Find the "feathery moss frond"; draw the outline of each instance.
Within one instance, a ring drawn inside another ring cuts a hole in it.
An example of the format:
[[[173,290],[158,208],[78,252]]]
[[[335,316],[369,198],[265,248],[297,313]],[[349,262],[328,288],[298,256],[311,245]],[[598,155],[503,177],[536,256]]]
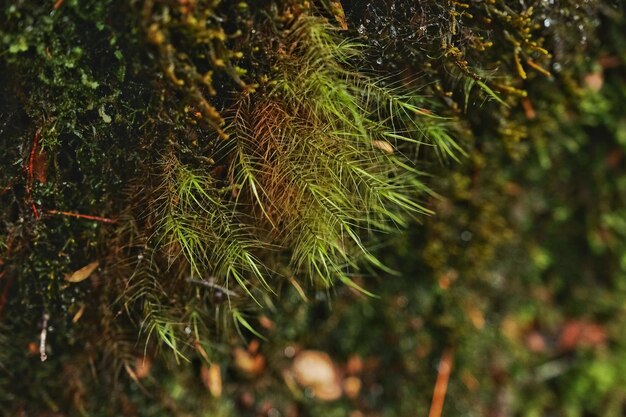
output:
[[[266,220],[265,234],[269,236],[268,243],[284,248],[291,253],[289,262],[294,272],[320,278],[328,286],[337,276],[348,282],[346,268],[357,271],[359,257],[379,267],[384,266],[369,253],[364,238],[371,238],[373,230],[388,231],[405,224],[412,215],[430,213],[419,201],[430,191],[419,179],[420,173],[414,166],[417,147],[428,143],[453,158],[462,152],[446,131],[447,121],[426,110],[427,99],[416,95],[402,95],[399,89],[386,88],[374,77],[351,70],[351,64],[362,47],[358,44],[343,40],[335,29],[323,20],[302,15],[282,35],[288,52],[280,56],[271,82],[261,94],[245,97],[232,113],[229,130],[235,155],[230,174],[241,193],[238,202],[247,194],[252,208],[239,207]]]
[[[196,343],[208,343],[209,333],[205,323],[218,318],[205,303],[206,292],[223,288],[235,326],[252,331],[238,300],[230,296],[238,286],[249,299],[260,303],[265,293],[277,291],[276,278],[288,275],[327,287],[338,281],[369,294],[352,280],[364,263],[393,273],[368,249],[382,233],[389,233],[405,226],[417,216],[431,213],[424,201],[432,193],[422,180],[426,176],[418,168],[419,149],[423,146],[435,147],[441,154],[455,157],[462,152],[447,132],[448,121],[431,113],[428,98],[385,85],[381,79],[352,69],[362,46],[347,40],[326,21],[302,14],[278,33],[284,51],[280,52],[266,83],[255,93],[245,94],[224,112],[225,134],[209,158],[198,164],[180,151],[175,143],[161,155],[152,175],[156,184],[146,199],[146,224],[152,234],[143,238],[144,262],[131,262],[123,300],[130,317],[140,317],[139,324],[146,346],[168,347],[176,360],[187,358]]]

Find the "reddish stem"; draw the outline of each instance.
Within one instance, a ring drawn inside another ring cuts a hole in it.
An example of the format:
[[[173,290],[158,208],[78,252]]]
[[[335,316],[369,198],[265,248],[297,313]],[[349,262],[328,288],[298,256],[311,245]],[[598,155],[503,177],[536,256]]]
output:
[[[452,367],[453,353],[452,349],[448,347],[444,352],[440,361],[438,369],[438,376],[436,382],[430,409],[429,417],[440,417],[442,413],[443,407],[448,385],[448,383]]]
[[[37,149],[39,144],[41,129],[37,129],[34,136],[33,143],[29,157],[27,167],[27,172],[26,195],[27,201],[29,202],[34,213],[35,219],[39,219],[39,213],[36,207],[32,197],[32,187],[34,179],[34,163],[36,156]]]
[[[82,214],[70,212],[54,210],[49,210],[46,212],[50,214],[61,215],[83,219],[92,220],[112,224],[117,223],[117,221],[113,219],[102,217]]]

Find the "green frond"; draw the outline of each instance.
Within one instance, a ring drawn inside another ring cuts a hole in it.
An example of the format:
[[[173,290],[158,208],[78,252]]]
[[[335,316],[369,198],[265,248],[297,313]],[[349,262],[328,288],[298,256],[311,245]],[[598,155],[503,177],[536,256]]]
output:
[[[229,170],[238,191],[235,209],[256,213],[266,220],[267,227],[251,231],[257,239],[287,251],[293,272],[319,279],[328,285],[348,268],[358,270],[359,259],[383,269],[384,265],[368,251],[366,239],[375,231],[387,232],[406,225],[415,215],[432,213],[419,201],[431,194],[415,164],[418,146],[425,144],[435,147],[441,154],[455,158],[463,152],[447,131],[448,120],[437,116],[426,109],[429,100],[413,93],[402,93],[399,87],[384,88],[382,81],[352,69],[351,63],[361,51],[362,45],[342,39],[341,34],[324,20],[302,15],[283,34],[285,44],[292,46],[289,52],[279,57],[274,78],[263,97],[247,96],[238,104],[229,120],[230,148],[235,156]]]

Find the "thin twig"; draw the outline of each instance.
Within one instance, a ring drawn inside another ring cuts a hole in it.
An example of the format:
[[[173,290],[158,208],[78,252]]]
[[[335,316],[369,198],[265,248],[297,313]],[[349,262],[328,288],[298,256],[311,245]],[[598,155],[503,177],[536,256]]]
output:
[[[117,223],[117,221],[113,219],[102,217],[82,214],[70,212],[55,210],[48,210],[47,212],[48,214],[61,215],[78,218],[97,221],[112,224]]]
[[[430,409],[429,417],[440,417],[442,412],[452,366],[453,352],[452,348],[448,347],[443,354],[438,367],[438,376],[436,382]]]
[[[36,156],[37,149],[39,144],[41,129],[37,129],[33,140],[33,144],[29,155],[27,167],[26,199],[30,204],[35,217],[35,219],[39,219],[39,213],[32,197],[32,187],[34,180],[34,163]]]
[[[201,285],[207,287],[218,290],[222,292],[226,295],[230,297],[236,297],[240,296],[237,293],[219,285],[215,283],[216,279],[210,276],[208,280],[202,280],[190,278],[187,279],[188,282]]]
[[[47,359],[46,348],[47,329],[48,325],[48,321],[50,317],[48,313],[44,313],[43,317],[43,321],[42,328],[40,336],[40,344],[39,348],[40,356],[41,361],[43,362]]]

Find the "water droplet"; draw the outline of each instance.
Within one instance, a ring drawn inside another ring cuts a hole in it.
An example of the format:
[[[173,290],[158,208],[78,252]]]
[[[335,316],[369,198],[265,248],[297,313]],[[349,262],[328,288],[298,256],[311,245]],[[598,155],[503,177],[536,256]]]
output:
[[[293,358],[295,354],[295,348],[292,346],[287,346],[286,348],[285,346],[284,353],[285,357],[289,358]]]

